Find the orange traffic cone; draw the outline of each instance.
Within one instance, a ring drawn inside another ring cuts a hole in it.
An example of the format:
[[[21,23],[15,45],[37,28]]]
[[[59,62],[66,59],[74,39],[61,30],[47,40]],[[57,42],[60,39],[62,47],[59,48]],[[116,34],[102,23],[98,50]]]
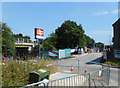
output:
[[[6,58],[4,58],[4,65],[6,62]]]
[[[71,65],[71,71],[73,71],[73,65]]]
[[[87,70],[85,65],[85,73],[87,73]]]
[[[99,76],[103,76],[101,69],[102,70],[100,67],[101,75]]]

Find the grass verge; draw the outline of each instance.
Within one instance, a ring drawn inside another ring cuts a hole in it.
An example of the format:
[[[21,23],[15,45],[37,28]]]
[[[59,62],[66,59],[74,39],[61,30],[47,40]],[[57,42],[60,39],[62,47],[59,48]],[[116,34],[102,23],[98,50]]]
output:
[[[112,58],[114,59],[109,59],[107,62],[103,63],[111,66],[120,67],[120,59],[118,59]]]
[[[2,86],[23,86],[27,85],[29,81],[28,82],[29,78],[29,73],[35,70],[37,70],[41,68],[46,68],[46,65],[51,63],[52,61],[53,60],[49,60],[41,59],[40,61],[38,60],[33,61],[35,62],[31,61],[25,61],[13,60],[9,62],[2,66]],[[49,69],[51,74],[56,72],[56,70],[57,70],[55,66],[51,66],[47,68]]]

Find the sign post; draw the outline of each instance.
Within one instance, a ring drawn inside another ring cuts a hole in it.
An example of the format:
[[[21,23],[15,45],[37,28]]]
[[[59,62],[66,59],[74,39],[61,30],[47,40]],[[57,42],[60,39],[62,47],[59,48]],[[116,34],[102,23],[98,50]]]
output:
[[[40,38],[39,40],[39,61],[40,59]]]
[[[39,61],[40,59],[40,40],[43,40],[44,36],[44,30],[43,29],[35,28],[35,39],[38,39],[39,41]]]

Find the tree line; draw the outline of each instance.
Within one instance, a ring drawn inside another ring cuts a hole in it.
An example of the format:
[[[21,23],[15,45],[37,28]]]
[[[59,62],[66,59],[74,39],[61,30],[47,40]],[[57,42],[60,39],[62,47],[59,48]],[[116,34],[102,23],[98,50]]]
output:
[[[59,27],[54,31],[56,32],[51,33],[48,38],[46,38],[43,42],[43,47],[46,47],[45,50],[50,50],[55,48],[57,49],[72,48],[78,47],[79,48],[85,47],[92,48],[94,46],[95,42],[95,40],[86,35],[84,30],[81,24],[77,25],[77,23],[73,21],[68,20],[66,21]]]
[[[73,48],[77,47],[80,48],[84,47],[93,48],[95,45],[95,40],[91,38],[87,35],[86,35],[84,30],[81,24],[78,25],[77,23],[73,21],[68,20],[63,23],[62,24],[61,26],[56,29],[55,28],[55,32],[52,32],[45,40],[41,40],[41,49],[44,50],[54,50],[68,48]],[[25,38],[30,39],[30,37],[28,36],[24,36],[20,33],[21,34],[13,34],[13,32],[12,32],[10,27],[5,23],[0,23],[0,25],[2,28],[2,34],[0,36],[2,36],[2,52],[3,56],[10,56],[15,54],[15,38]],[[99,42],[97,47],[103,47],[104,44],[100,42]],[[38,46],[37,44],[34,48],[34,49],[38,50]]]

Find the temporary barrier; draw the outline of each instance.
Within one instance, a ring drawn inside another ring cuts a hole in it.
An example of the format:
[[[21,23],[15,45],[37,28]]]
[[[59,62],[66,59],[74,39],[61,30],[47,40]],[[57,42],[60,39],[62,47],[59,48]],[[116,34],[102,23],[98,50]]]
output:
[[[72,56],[71,55],[71,49],[70,48],[66,48],[64,49],[54,50],[46,51],[42,51],[42,55],[44,58],[48,58],[51,57],[56,59],[60,59],[68,57]]]
[[[65,57],[70,57],[71,55],[71,49],[69,48],[65,48]]]
[[[55,57],[58,58],[59,56],[59,51],[57,50],[53,50],[49,51],[49,56]]]
[[[47,85],[47,87],[50,86],[69,86],[67,87],[72,86],[89,86],[87,87],[96,86],[94,87],[99,86],[103,86],[104,87],[109,85],[110,72],[110,68],[108,67],[103,68],[105,69],[101,69],[103,75],[99,76],[99,72],[100,70],[95,71],[93,72],[81,74],[76,75],[67,77],[54,80],[49,81]]]
[[[75,75],[62,78],[48,81],[49,82],[43,82],[43,81],[31,84],[21,88],[30,87],[38,86],[40,84],[44,84],[41,86],[44,86],[44,88],[52,87],[57,86],[57,87],[60,86],[65,86],[63,87],[67,86],[65,87],[74,86],[85,86],[90,88],[92,86],[96,88],[96,86],[102,86],[101,88],[105,87],[109,85],[110,73],[110,67],[103,65],[102,64],[102,69],[97,70],[89,73],[77,74]],[[100,70],[102,75],[101,76],[99,75],[100,73],[99,74]]]
[[[65,49],[59,49],[59,59],[65,58]]]
[[[47,88],[56,86],[59,87],[63,86],[64,87],[68,87],[72,86],[70,87],[77,86],[89,86],[89,78],[86,77],[89,77],[89,74],[78,74],[76,75],[75,75],[67,77],[54,80],[49,81],[47,84]]]

